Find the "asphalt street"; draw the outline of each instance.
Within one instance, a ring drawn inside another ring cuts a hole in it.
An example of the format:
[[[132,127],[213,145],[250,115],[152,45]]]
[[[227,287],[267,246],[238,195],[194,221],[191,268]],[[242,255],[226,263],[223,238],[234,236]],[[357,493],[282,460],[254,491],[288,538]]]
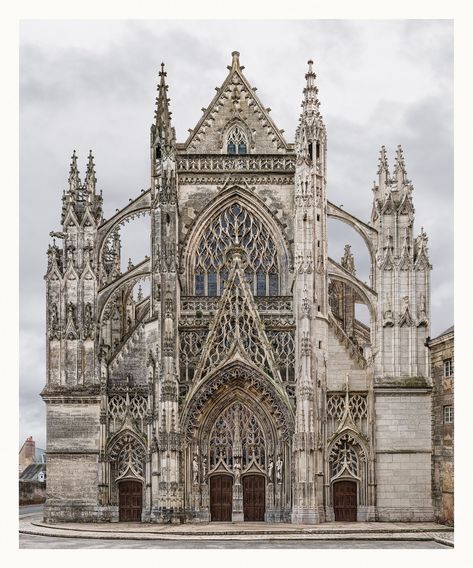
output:
[[[334,540],[330,541],[316,540],[311,541],[283,540],[272,541],[268,540],[249,541],[241,540],[218,540],[213,541],[191,540],[174,541],[166,540],[132,540],[94,539],[50,537],[20,534],[19,545],[20,549],[121,549],[146,549],[151,548],[184,549],[263,549],[271,548],[280,549],[417,549],[450,548],[433,541],[390,541]]]

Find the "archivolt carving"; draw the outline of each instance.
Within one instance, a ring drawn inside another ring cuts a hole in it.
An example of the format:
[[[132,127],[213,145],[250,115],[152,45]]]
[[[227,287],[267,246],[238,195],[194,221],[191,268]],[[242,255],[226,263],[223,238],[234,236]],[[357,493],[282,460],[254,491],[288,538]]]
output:
[[[206,380],[193,395],[182,414],[182,424],[188,440],[193,439],[197,427],[202,417],[203,409],[211,399],[215,400],[221,392],[239,388],[244,391],[253,392],[270,410],[282,440],[288,441],[294,429],[293,423],[294,419],[286,393],[279,391],[273,383],[248,365],[240,363],[232,363]]]

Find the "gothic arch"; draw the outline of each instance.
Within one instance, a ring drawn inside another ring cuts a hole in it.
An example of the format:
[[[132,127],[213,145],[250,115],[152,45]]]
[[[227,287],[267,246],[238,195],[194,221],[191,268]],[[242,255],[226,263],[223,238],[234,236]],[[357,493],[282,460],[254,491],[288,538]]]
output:
[[[222,154],[227,154],[227,140],[228,136],[234,127],[239,127],[246,138],[247,144],[247,155],[250,149],[254,149],[255,145],[254,135],[251,130],[248,126],[245,121],[237,117],[233,117],[225,126],[220,137],[219,138],[219,142],[222,149]]]
[[[206,423],[206,417],[211,409],[232,399],[231,393],[238,394],[244,393],[247,400],[259,401],[258,405],[267,409],[265,414],[270,416],[277,430],[279,438],[289,441],[294,430],[294,416],[286,393],[266,376],[245,363],[239,361],[231,363],[207,376],[194,391],[191,391],[182,412],[181,429],[189,442],[196,439],[202,425]]]
[[[112,482],[126,478],[135,478],[143,481],[145,477],[145,472],[146,450],[144,441],[134,432],[127,427],[112,437],[107,445],[107,452],[111,469],[111,476]]]
[[[348,427],[336,434],[329,444],[327,449],[326,470],[326,478],[331,490],[329,501],[333,506],[332,495],[333,485],[341,480],[350,480],[356,482],[357,486],[358,500],[358,504],[362,506],[369,506],[370,495],[368,485],[370,477],[370,473],[371,461],[368,447],[362,440],[360,436],[353,430]]]
[[[288,284],[288,277],[287,270],[281,270],[281,267],[292,267],[292,260],[289,243],[281,223],[258,197],[241,187],[233,186],[220,194],[202,210],[187,234],[181,254],[181,272],[186,276],[185,286],[189,295],[193,295],[194,285],[193,279],[194,275],[194,263],[197,249],[206,229],[211,225],[225,209],[235,203],[239,204],[258,220],[262,222],[275,244],[280,267],[279,271],[280,277],[279,290],[287,290]]]

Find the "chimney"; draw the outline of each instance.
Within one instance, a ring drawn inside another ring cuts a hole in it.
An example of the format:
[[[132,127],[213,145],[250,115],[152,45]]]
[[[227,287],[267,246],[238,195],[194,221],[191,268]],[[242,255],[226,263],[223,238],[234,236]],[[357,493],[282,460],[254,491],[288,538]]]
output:
[[[34,441],[32,436],[29,436],[26,440],[24,446],[24,456],[25,460],[29,460],[30,462],[34,462],[35,458],[35,441]]]

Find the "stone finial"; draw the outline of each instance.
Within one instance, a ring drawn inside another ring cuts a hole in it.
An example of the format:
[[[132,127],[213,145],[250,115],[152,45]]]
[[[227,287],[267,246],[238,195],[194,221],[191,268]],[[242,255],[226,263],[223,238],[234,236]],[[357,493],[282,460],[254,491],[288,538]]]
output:
[[[241,70],[239,58],[240,54],[238,51],[233,51],[232,54],[232,59],[231,70]]]

